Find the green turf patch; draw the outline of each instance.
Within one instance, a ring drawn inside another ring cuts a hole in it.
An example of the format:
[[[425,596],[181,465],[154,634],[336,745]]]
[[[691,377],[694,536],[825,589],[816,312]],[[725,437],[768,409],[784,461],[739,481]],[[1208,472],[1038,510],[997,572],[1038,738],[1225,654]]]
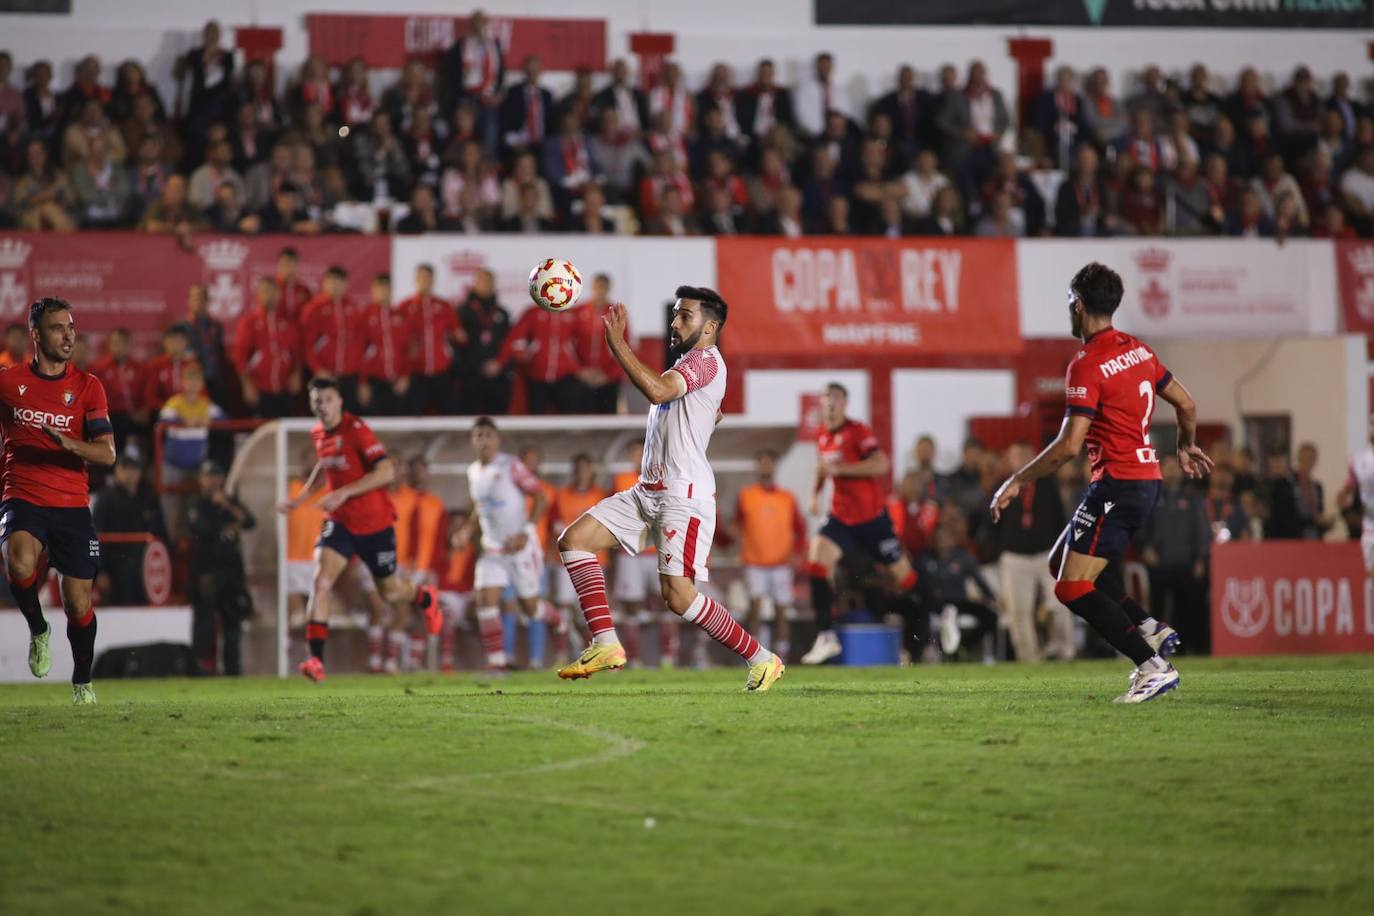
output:
[[[1127,684],[1123,664],[808,670],[795,665],[771,694],[743,695],[744,672],[623,672],[567,684],[545,673],[506,678],[334,677],[320,687],[300,680],[102,682],[98,707],[74,710],[65,684],[0,686],[0,914],[217,913],[367,914],[593,912],[708,913],[1123,913],[1162,907],[1171,913],[1344,913],[1366,911],[1374,895],[1374,656],[1312,659],[1183,661],[1180,691],[1140,708],[1109,703]]]

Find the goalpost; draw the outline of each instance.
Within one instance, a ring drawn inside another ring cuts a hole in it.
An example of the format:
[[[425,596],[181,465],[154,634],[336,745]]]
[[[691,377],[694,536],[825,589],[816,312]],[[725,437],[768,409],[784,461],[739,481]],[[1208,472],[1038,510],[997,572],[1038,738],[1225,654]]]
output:
[[[283,678],[290,671],[288,606],[287,517],[276,511],[276,505],[287,498],[292,475],[307,476],[315,458],[309,432],[317,424],[313,418],[290,418],[261,425],[239,444],[227,483],[260,522],[243,537],[245,562],[255,606],[275,606],[272,646],[275,662],[270,669],[251,657],[253,645],[264,646],[260,640],[246,641],[246,660],[258,671],[273,670]],[[505,451],[514,453],[530,445],[541,450],[543,476],[556,485],[565,484],[574,454],[587,452],[598,464],[598,483],[605,485],[612,474],[631,469],[624,456],[628,443],[644,435],[644,414],[605,416],[525,416],[497,418]],[[404,418],[366,418],[402,471],[408,457],[422,454],[430,465],[431,488],[451,509],[469,503],[465,470],[474,457],[468,441],[473,417],[408,417]],[[796,441],[796,425],[758,422],[742,417],[725,417],[714,433],[709,452],[717,478],[717,505],[731,507],[740,488],[752,478],[755,452],[766,447],[785,454]],[[723,508],[718,517],[722,524],[730,514]]]

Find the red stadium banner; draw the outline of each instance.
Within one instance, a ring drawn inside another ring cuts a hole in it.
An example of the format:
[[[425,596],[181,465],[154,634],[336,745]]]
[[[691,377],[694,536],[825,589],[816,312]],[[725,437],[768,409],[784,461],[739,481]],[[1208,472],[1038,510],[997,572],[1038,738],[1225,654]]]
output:
[[[726,343],[732,352],[751,355],[1006,355],[1021,351],[1016,254],[1011,240],[809,238],[798,240],[767,238],[721,238],[716,241],[718,284],[723,297],[732,304]]]
[[[237,318],[252,304],[254,278],[273,272],[280,249],[293,246],[300,253],[300,279],[314,290],[329,264],[344,264],[352,274],[354,295],[366,295],[366,282],[373,274],[390,270],[390,239],[383,237],[333,235],[317,238],[282,236],[194,236],[188,249],[169,237],[127,232],[55,234],[33,233],[0,233],[0,322],[25,321],[28,303],[41,296],[56,296],[72,302],[80,331],[99,335],[122,326],[137,332],[159,332],[184,316],[187,287],[196,282],[206,284],[210,311],[232,333]]]
[[[1269,542],[1217,544],[1212,547],[1211,605],[1213,654],[1220,655],[1300,654],[1374,651],[1374,582],[1366,576],[1360,545],[1356,542],[1276,541]]]
[[[371,68],[400,68],[408,59],[430,57],[442,53],[466,34],[468,16],[428,15],[308,14],[309,53],[322,55],[331,66],[339,66],[358,56]],[[590,19],[491,17],[489,25],[505,50],[506,68],[517,69],[527,56],[538,56],[546,71],[569,71],[585,68],[602,71],[606,65],[606,20]]]
[[[1367,240],[1340,240],[1335,243],[1337,273],[1345,325],[1345,329],[1354,333],[1374,334],[1374,242]]]

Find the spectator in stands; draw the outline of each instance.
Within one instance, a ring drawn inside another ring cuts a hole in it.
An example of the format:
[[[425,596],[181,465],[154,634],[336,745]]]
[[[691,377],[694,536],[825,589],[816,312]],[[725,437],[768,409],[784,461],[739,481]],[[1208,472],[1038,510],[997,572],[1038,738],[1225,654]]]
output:
[[[76,64],[73,84],[62,93],[59,99],[59,118],[66,123],[76,119],[89,100],[97,102],[102,112],[110,105],[112,94],[108,87],[101,85],[99,81],[102,68],[100,59],[94,55],[87,55]]]
[[[1300,186],[1294,177],[1286,171],[1283,157],[1274,152],[1264,159],[1261,173],[1252,180],[1250,187],[1258,196],[1264,214],[1272,219],[1276,216],[1277,201],[1285,195],[1291,195],[1294,199],[1297,207],[1300,222],[1305,225],[1309,222],[1309,216]]]
[[[505,366],[519,366],[525,382],[530,414],[539,415],[552,412],[560,414],[575,413],[579,405],[579,388],[575,380],[580,368],[576,349],[578,322],[572,315],[549,313],[537,308],[527,308],[511,329],[496,360]]]
[[[51,63],[46,60],[39,60],[31,64],[26,74],[26,86],[24,93],[26,116],[26,127],[31,138],[47,141],[55,134],[62,116],[58,99],[51,89],[53,74]]]
[[[448,164],[441,176],[439,190],[442,218],[451,223],[464,218],[476,219],[479,224],[486,224],[501,205],[501,187],[496,171],[483,157],[482,148],[476,140],[466,140],[458,147],[455,160]],[[463,200],[467,191],[467,201]]]
[[[1246,188],[1240,195],[1238,208],[1227,215],[1226,234],[1233,236],[1273,238],[1275,231],[1274,222],[1264,213],[1259,195],[1253,188]]]
[[[1141,108],[1131,112],[1129,132],[1118,141],[1116,148],[1119,157],[1129,157],[1136,163],[1148,169],[1155,170],[1164,166],[1166,162],[1165,148],[1156,130],[1156,120],[1148,108]]]
[[[728,64],[718,62],[712,65],[706,84],[696,97],[695,106],[699,116],[704,120],[709,112],[718,111],[721,116],[721,128],[725,137],[734,142],[741,138],[741,127],[738,119],[737,96],[733,84],[733,75]]]
[[[815,227],[815,234],[840,236],[854,234],[856,230],[852,221],[849,198],[841,196],[835,196],[829,200],[823,221]]]
[[[756,228],[757,234],[782,236],[793,239],[800,238],[805,232],[801,192],[790,184],[779,189],[776,198],[776,208],[773,212],[764,214]]]
[[[136,223],[140,221],[149,206],[161,197],[168,181],[174,173],[162,157],[162,141],[159,134],[150,134],[143,137],[135,146],[135,158],[129,170],[131,193],[129,205],[131,219]]]
[[[203,228],[204,224],[200,215],[191,208],[186,196],[187,186],[185,178],[177,173],[167,178],[160,197],[147,206],[137,227],[143,232],[174,235],[182,241],[183,246],[189,248],[190,234]]]
[[[847,107],[841,96],[841,92],[833,77],[834,57],[828,52],[820,52],[814,59],[811,75],[800,82],[795,92],[797,126],[807,135],[818,136],[824,131],[830,112],[837,112],[847,115]]]
[[[1043,606],[1049,608],[1053,617],[1052,636],[1046,641],[1044,656],[1068,659],[1074,656],[1073,629],[1069,611],[1054,599],[1054,582],[1049,570],[1049,553],[1068,522],[1056,487],[1047,480],[1022,492],[1011,512],[1004,512],[994,528],[999,556],[998,563],[1006,623],[1018,661],[1039,662],[1042,656],[1036,625],[1037,608]],[[1030,445],[1021,441],[1008,450],[1007,465],[1021,468],[1034,456]]]
[[[165,119],[165,109],[156,88],[149,84],[144,66],[140,62],[131,59],[123,62],[117,72],[116,80],[108,110],[109,117],[117,124],[132,116],[136,101],[140,98],[147,97],[152,101],[158,121]]]
[[[925,148],[933,140],[933,100],[929,94],[917,86],[915,69],[908,64],[902,64],[898,69],[895,88],[877,99],[870,108],[870,120],[873,114],[885,115],[891,125],[893,141],[897,147],[895,151],[903,161],[909,160],[921,149]]]
[[[498,227],[500,231],[531,234],[550,232],[557,226],[553,219],[543,217],[541,205],[543,201],[539,187],[534,183],[529,183],[519,189],[520,198],[517,211],[513,216],[502,221]]]
[[[1237,181],[1241,180],[1244,169],[1248,168],[1249,155],[1243,148],[1236,136],[1234,123],[1228,118],[1223,116],[1218,118],[1214,128],[1212,141],[1206,146],[1208,156],[1219,156],[1226,165],[1227,174],[1235,176]]]
[[[261,219],[255,214],[247,212],[238,197],[238,192],[234,183],[225,181],[217,188],[214,203],[203,213],[209,231],[227,234],[236,234],[240,233],[255,234],[261,226]]]
[[[384,416],[399,416],[411,413],[411,387],[413,340],[409,314],[403,302],[394,300],[391,291],[391,279],[389,273],[379,273],[372,279],[369,302],[360,312],[363,336],[358,393],[359,402],[369,413]]]
[[[161,116],[152,97],[145,95],[134,99],[132,114],[117,125],[126,150],[132,155],[136,155],[142,142],[151,135],[159,140],[158,154],[161,161],[171,169],[179,166],[183,153],[183,144],[179,133],[175,127]]]
[[[221,30],[218,22],[211,20],[202,29],[201,44],[178,58],[174,66],[173,75],[178,84],[178,108],[188,79],[190,84],[185,107],[187,135],[193,146],[192,159],[199,159],[194,146],[209,124],[216,122],[229,122],[234,98],[234,55],[221,47]]]
[[[884,201],[898,201],[903,193],[901,183],[889,179],[884,169],[886,149],[879,143],[870,141],[864,144],[860,157],[859,169],[849,196],[853,206],[855,222],[866,231],[876,228],[880,223],[879,212]]]
[[[13,57],[8,51],[0,51],[0,163],[7,165],[17,157],[27,130],[27,112],[23,93],[11,83],[13,68]]]
[[[1091,139],[1100,150],[1116,146],[1127,133],[1129,126],[1125,109],[1109,91],[1110,79],[1105,68],[1097,67],[1088,74],[1084,87],[1084,115],[1083,119]]]
[[[652,171],[640,180],[638,198],[638,215],[647,224],[652,224],[659,215],[664,194],[670,188],[676,191],[682,210],[690,210],[695,204],[693,186],[681,163],[670,149],[660,149],[654,153]]]
[[[251,166],[244,175],[244,201],[248,209],[254,212],[260,212],[269,205],[276,190],[284,183],[290,180],[290,174],[292,166],[292,149],[288,142],[282,141],[273,145],[268,159]]]
[[[1018,238],[1026,235],[1025,217],[1022,211],[1013,205],[1012,197],[1006,190],[998,190],[994,191],[986,212],[975,227],[974,235],[986,238]]]
[[[1164,228],[1164,203],[1158,190],[1155,173],[1146,167],[1138,167],[1131,173],[1129,186],[1121,197],[1120,206],[1120,224],[1123,234],[1142,236],[1162,235]]]
[[[227,182],[235,186],[237,199],[241,201],[244,197],[243,178],[233,169],[233,151],[228,139],[211,143],[208,149],[207,161],[192,172],[189,179],[188,198],[192,207],[203,211],[214,203],[217,190],[221,184]]]
[[[158,501],[152,498],[142,484],[143,464],[134,452],[121,452],[111,476],[104,487],[94,496],[93,524],[98,534],[149,534],[165,543],[169,538]],[[105,605],[125,606],[146,604],[147,600],[143,584],[143,558],[146,544],[110,542],[103,545],[98,584]]]
[[[530,152],[523,152],[516,157],[510,176],[502,183],[500,216],[502,220],[508,221],[514,218],[524,216],[543,221],[552,221],[554,217],[552,196],[547,182],[538,174],[536,157]]]
[[[599,273],[593,277],[588,294],[581,305],[573,313],[577,319],[574,346],[578,367],[576,375],[579,392],[576,412],[592,414],[613,414],[618,413],[620,368],[605,341],[605,327],[602,320],[610,303],[611,279],[607,274]]]
[[[1360,150],[1352,166],[1345,171],[1341,178],[1340,187],[1343,202],[1352,224],[1361,235],[1368,235],[1374,232],[1374,145]]]
[[[847,183],[837,173],[837,161],[828,148],[822,146],[814,149],[812,153],[810,174],[803,186],[803,212],[807,220],[819,222],[824,219],[831,199],[843,196],[848,192]]]
[[[348,272],[343,266],[335,264],[326,269],[320,292],[305,306],[300,319],[306,368],[311,377],[323,375],[333,378],[338,382],[341,396],[348,410],[356,410],[359,378],[364,342],[358,311],[347,298]]]
[[[1170,621],[1181,634],[1188,649],[1204,653],[1210,651],[1209,626],[1205,593],[1206,567],[1213,535],[1210,529],[1205,499],[1185,483],[1176,459],[1171,455],[1164,455],[1159,463],[1164,482],[1159,498],[1140,535],[1141,558],[1148,571],[1151,615],[1157,619]]]
[[[499,113],[505,74],[504,61],[506,50],[489,27],[485,13],[477,9],[469,18],[466,33],[447,50],[440,64],[441,72],[447,91],[446,103],[451,107],[461,99],[469,103],[475,115],[477,131],[488,155],[496,154],[501,127]]]
[[[1259,119],[1267,123],[1270,118],[1269,104],[1262,91],[1258,74],[1253,67],[1245,67],[1240,73],[1235,91],[1226,100],[1225,107],[1227,115],[1234,124],[1239,125],[1247,124],[1251,119]]]
[[[1168,173],[1175,171],[1182,160],[1188,158],[1200,160],[1201,154],[1200,147],[1191,135],[1186,116],[1183,111],[1175,111],[1169,117],[1167,130],[1159,137],[1163,153],[1161,172]]]
[[[1351,83],[1349,75],[1342,71],[1333,75],[1331,82],[1331,92],[1325,103],[1326,109],[1338,115],[1344,136],[1349,139],[1353,139],[1358,119],[1367,112],[1367,107],[1350,97]]]
[[[1345,127],[1339,112],[1328,109],[1324,114],[1314,152],[1308,161],[1325,161],[1329,167],[1337,163],[1344,163],[1353,148],[1350,137],[1345,133]]]
[[[955,236],[967,234],[963,208],[957,189],[951,185],[940,189],[936,194],[931,212],[925,219],[917,221],[913,227],[914,234],[925,236]]]
[[[1253,494],[1253,490],[1234,491],[1235,479],[1230,469],[1218,465],[1208,479],[1204,508],[1213,542],[1221,543],[1252,539],[1250,517],[1240,504],[1239,497],[1243,494]]]
[[[985,460],[985,452],[982,442],[974,437],[970,437],[962,444],[960,464],[955,470],[936,482],[940,484],[938,492],[942,492],[947,500],[957,507],[967,516],[971,516],[985,508],[989,496],[982,487],[982,466]]]
[[[252,605],[248,590],[240,534],[255,527],[255,518],[238,499],[225,491],[225,470],[214,461],[206,461],[200,466],[197,483],[198,491],[187,508],[187,528],[190,536],[189,571],[189,596],[192,608],[192,652],[206,674],[219,670],[226,676],[241,675],[241,643],[243,623],[252,616]],[[217,622],[219,631],[218,644],[222,651],[222,667],[217,665],[215,631]]]
[[[371,94],[366,63],[363,58],[355,56],[344,66],[342,78],[338,86],[333,90],[339,124],[355,129],[365,126],[370,120],[378,106]]]
[[[637,134],[625,129],[622,122],[623,115],[618,107],[606,107],[600,112],[599,131],[587,140],[589,158],[598,163],[604,174],[605,189],[612,200],[618,203],[631,199],[637,174],[649,163],[649,157]]]
[[[4,348],[0,353],[0,369],[9,368],[26,363],[29,358],[29,340],[30,336],[28,330],[23,324],[13,323],[6,327],[4,334]]]
[[[536,149],[549,134],[554,112],[553,98],[550,92],[541,86],[542,65],[538,56],[530,55],[525,58],[522,68],[525,78],[523,82],[512,87],[507,92],[500,108],[501,135],[506,147],[512,149]]]
[[[75,196],[65,174],[50,163],[46,145],[41,140],[29,140],[25,148],[26,171],[15,184],[11,192],[13,209],[20,227],[29,230],[72,231],[76,226],[74,212]]]
[[[1310,70],[1305,66],[1300,66],[1294,71],[1290,84],[1273,100],[1274,132],[1286,159],[1293,161],[1308,151],[1315,145],[1324,105],[1315,88]]]
[[[993,169],[1003,138],[1011,123],[1009,113],[1001,92],[988,83],[985,64],[976,60],[969,65],[967,80],[961,92],[949,98],[941,108],[938,124],[942,139],[942,161],[957,164],[961,182],[966,189],[978,187]]]
[[[1043,233],[1045,222],[1045,205],[1040,193],[1028,176],[1020,171],[1015,154],[1004,152],[998,155],[995,169],[982,188],[983,199],[985,206],[999,189],[1007,194],[1014,212],[1013,219],[1020,228],[1019,235],[1035,236]]]
[[[509,412],[511,372],[498,357],[512,328],[509,314],[497,301],[494,276],[488,269],[479,269],[474,273],[473,284],[457,309],[462,332],[453,358],[459,381],[460,413],[466,415],[503,415]]]
[[[299,186],[293,182],[287,181],[278,185],[273,195],[271,204],[257,214],[260,231],[266,234],[277,234],[288,233],[302,235],[315,235],[320,231],[320,224],[310,217],[309,212],[304,204]]]
[[[900,184],[902,208],[912,221],[924,219],[930,214],[935,198],[939,191],[950,184],[948,177],[938,170],[938,159],[934,149],[924,148],[913,158],[911,169],[902,176]]]
[[[607,204],[605,194],[600,185],[595,183],[589,183],[584,187],[581,197],[572,203],[571,214],[572,223],[568,230],[590,235],[615,234],[620,231],[615,219],[615,211]]]
[[[1165,211],[1168,219],[1165,230],[1170,235],[1192,236],[1217,234],[1226,217],[1224,209],[1216,198],[1212,184],[1199,174],[1197,160],[1185,157],[1174,174],[1164,180]],[[1224,169],[1224,161],[1217,156],[1215,160]]]
[[[757,64],[755,82],[738,94],[736,113],[742,132],[756,143],[761,142],[775,126],[780,125],[790,131],[795,131],[797,124],[795,108],[790,90],[775,83],[775,63],[770,59],[764,58]]]
[[[1342,239],[1357,238],[1354,228],[1346,224],[1344,211],[1336,204],[1332,203],[1326,206],[1320,217],[1319,222],[1312,227],[1311,234],[1313,238]]]
[[[1032,125],[1044,139],[1045,147],[1056,166],[1065,170],[1069,168],[1074,150],[1088,133],[1088,126],[1084,113],[1084,101],[1078,92],[1075,74],[1071,67],[1062,64],[1055,71],[1054,84],[1039,94],[1032,106]]]
[[[1066,237],[1086,237],[1112,235],[1113,223],[1102,209],[1102,191],[1099,172],[1099,159],[1096,149],[1089,144],[1081,144],[1075,152],[1073,169],[1067,180],[1060,184],[1055,205],[1054,231],[1056,235]]]
[[[96,136],[89,142],[86,154],[72,169],[78,219],[82,228],[117,228],[125,223],[130,199],[130,188],[127,170],[110,159],[104,137]]]
[[[566,114],[574,114],[582,125],[587,125],[591,123],[594,96],[592,72],[583,66],[576,71],[572,91],[557,101],[557,116],[560,120]]]
[[[391,113],[384,110],[376,112],[367,129],[351,136],[351,151],[354,175],[354,192],[357,199],[383,203],[404,198],[408,195],[413,177],[410,166],[400,142],[394,131]]]
[[[578,115],[574,112],[565,112],[560,115],[558,134],[543,141],[541,174],[551,187],[558,212],[567,215],[573,200],[578,197],[586,184],[602,178],[602,165],[595,157]]]
[[[69,169],[73,169],[86,159],[95,143],[103,141],[103,151],[110,162],[122,163],[127,156],[122,134],[108,121],[102,103],[96,99],[90,99],[82,103],[78,115],[63,133],[63,164]]]
[[[629,66],[625,59],[618,58],[611,63],[611,82],[593,97],[592,110],[599,124],[606,125],[606,111],[615,111],[614,123],[616,130],[613,139],[636,140],[649,126],[648,98],[643,91],[633,86],[630,80]]]
[[[1209,140],[1217,120],[1222,114],[1223,103],[1221,98],[1210,90],[1210,75],[1205,64],[1197,63],[1190,68],[1188,86],[1181,96],[1182,111],[1185,115],[1191,132],[1202,141]]]
[[[275,135],[285,124],[281,107],[275,93],[267,63],[262,60],[253,60],[246,63],[241,83],[236,92],[237,103],[252,105],[257,127],[267,135]]]
[[[320,54],[312,54],[302,62],[296,81],[289,94],[290,106],[295,120],[304,120],[308,111],[312,106],[318,108],[321,120],[332,124],[337,115],[336,104],[333,87],[329,79],[328,64]]]
[[[198,363],[188,359],[180,370],[180,391],[172,395],[162,404],[158,414],[158,423],[166,426],[163,454],[162,483],[172,488],[163,498],[163,512],[172,536],[180,538],[185,530],[184,521],[186,503],[180,491],[182,482],[189,482],[202,463],[209,458],[210,423],[227,418],[225,412],[212,401],[205,387],[204,373]]]
[[[1318,459],[1318,449],[1314,443],[1304,442],[1298,446],[1295,468],[1292,479],[1298,522],[1302,539],[1321,540],[1336,523],[1335,518],[1327,514],[1323,486],[1313,475]]]
[[[411,193],[407,214],[395,223],[394,231],[399,234],[419,234],[442,231],[448,228],[446,222],[441,218],[432,189],[424,185],[417,185]]]
[[[650,92],[648,96],[650,115],[658,131],[669,138],[679,141],[694,131],[697,123],[697,114],[691,92],[687,86],[680,65],[675,61],[670,60],[664,63],[658,83]]]
[[[232,165],[238,174],[246,176],[247,172],[257,165],[267,160],[273,137],[259,125],[253,105],[247,103],[237,104],[233,130],[231,136],[232,154]]]
[[[240,381],[242,402],[257,418],[270,419],[291,416],[296,399],[302,390],[302,350],[299,328],[285,313],[280,300],[278,281],[268,275],[255,281],[255,306],[240,317],[235,335],[232,359]]]

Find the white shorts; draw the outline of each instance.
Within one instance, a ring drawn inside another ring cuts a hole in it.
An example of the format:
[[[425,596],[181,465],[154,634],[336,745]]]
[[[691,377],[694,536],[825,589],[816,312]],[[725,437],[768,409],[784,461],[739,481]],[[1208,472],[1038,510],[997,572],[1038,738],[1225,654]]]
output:
[[[770,566],[772,567],[748,566],[744,567],[744,576],[747,593],[751,601],[768,597],[778,609],[792,606],[795,602],[793,570],[790,565]]]
[[[451,591],[439,591],[438,595],[440,607],[449,618],[456,621],[460,621],[474,598],[472,593],[462,593]]]
[[[539,597],[541,593],[544,559],[543,549],[537,537],[531,535],[524,548],[514,553],[491,552],[484,549],[475,564],[475,588],[480,591],[484,589],[513,587],[518,599],[529,599]]]
[[[1361,549],[1362,547],[1366,573],[1374,569],[1374,533],[1367,532],[1362,534],[1361,539]]]
[[[665,491],[649,491],[638,485],[607,497],[587,511],[611,532],[626,552],[636,554],[648,543],[652,543],[658,551],[658,571],[663,574],[704,581],[709,578],[707,566],[716,523],[715,499],[697,499],[673,495]]]
[[[314,568],[314,562],[310,560],[303,561],[288,561],[287,568],[287,594],[311,595],[313,588]]]
[[[617,603],[640,604],[661,593],[657,557],[651,553],[640,553],[635,555],[621,554],[616,555],[615,570],[615,578],[612,596]]]

